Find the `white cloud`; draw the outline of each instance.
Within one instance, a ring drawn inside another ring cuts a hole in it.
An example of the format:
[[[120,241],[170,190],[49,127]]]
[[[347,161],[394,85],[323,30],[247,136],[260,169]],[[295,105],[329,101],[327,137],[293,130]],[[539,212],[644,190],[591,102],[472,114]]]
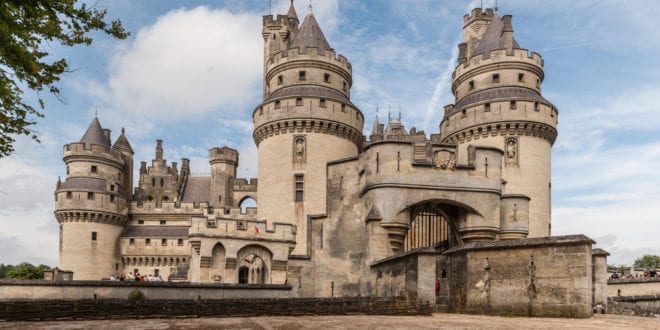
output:
[[[152,25],[140,30],[130,44],[120,49],[112,56],[108,83],[90,85],[91,91],[96,93],[105,102],[104,107],[109,108],[120,114],[130,114],[130,118],[147,118],[154,121],[164,121],[189,118],[215,111],[220,116],[230,116],[243,112],[247,106],[253,103],[253,91],[259,87],[262,68],[262,42],[258,15],[246,13],[235,14],[222,10],[216,10],[203,7],[173,10],[162,16]]]

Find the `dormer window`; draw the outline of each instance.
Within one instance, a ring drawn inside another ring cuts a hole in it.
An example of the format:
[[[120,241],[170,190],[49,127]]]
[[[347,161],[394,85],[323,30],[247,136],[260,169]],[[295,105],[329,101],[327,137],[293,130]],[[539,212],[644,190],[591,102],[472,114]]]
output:
[[[493,74],[492,77],[492,82],[495,83],[499,83],[500,81],[500,75],[498,74]]]
[[[115,189],[115,185],[111,184],[110,187],[110,191],[114,191]]]
[[[306,80],[306,71],[299,71],[299,80]]]

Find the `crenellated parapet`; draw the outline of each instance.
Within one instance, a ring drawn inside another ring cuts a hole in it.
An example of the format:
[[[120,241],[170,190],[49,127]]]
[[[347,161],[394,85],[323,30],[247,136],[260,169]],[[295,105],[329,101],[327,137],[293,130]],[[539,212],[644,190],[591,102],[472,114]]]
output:
[[[250,178],[249,181],[247,179],[243,178],[237,178],[234,182],[233,190],[236,191],[256,191],[258,186],[258,179],[256,178]]]
[[[210,152],[209,161],[211,165],[217,163],[225,163],[238,164],[238,153],[236,150],[226,147],[221,148],[217,147],[210,149],[209,154]]]
[[[295,243],[296,231],[296,226],[292,224],[274,222],[270,223],[265,220],[260,220],[250,219],[239,214],[232,214],[214,217],[193,217],[189,232],[189,238],[209,236],[218,237],[225,237],[235,239],[246,239],[280,241],[287,241],[291,243]]]
[[[114,167],[121,170],[124,164],[124,160],[120,151],[102,145],[81,143],[83,142],[78,142],[76,143],[65,144],[63,148],[64,160],[66,164],[77,161],[91,161],[103,163]]]
[[[79,223],[83,222],[105,224],[117,226],[124,226],[128,220],[128,216],[125,214],[121,214],[90,210],[68,210],[64,209],[55,211],[55,216],[59,224],[70,223]]]

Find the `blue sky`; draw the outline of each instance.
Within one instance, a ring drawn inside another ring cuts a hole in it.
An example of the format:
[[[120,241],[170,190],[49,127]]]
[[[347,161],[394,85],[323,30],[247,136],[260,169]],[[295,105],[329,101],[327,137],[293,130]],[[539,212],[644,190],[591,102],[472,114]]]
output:
[[[136,164],[153,159],[156,138],[164,139],[165,157],[171,162],[190,157],[193,173],[208,173],[208,149],[225,144],[241,151],[239,176],[256,177],[257,151],[251,136],[251,112],[261,101],[262,50],[261,15],[268,13],[268,0],[164,1],[101,0],[97,5],[108,9],[109,18],[120,18],[132,35],[127,41],[116,41],[98,33],[91,47],[64,48],[54,43],[43,45],[56,58],[66,57],[74,71],[62,77],[59,86],[66,100],[65,104],[44,93],[46,118],[35,127],[42,139],[41,145],[20,137],[14,155],[0,160],[0,262],[13,263],[24,261],[57,265],[58,225],[52,214],[54,189],[58,176],[65,177],[65,167],[62,161],[62,144],[79,141],[96,110],[103,126],[111,129],[115,139],[123,126],[135,151]],[[656,8],[654,1],[554,0],[501,0],[500,14],[513,14],[514,35],[522,47],[538,52],[545,58],[544,96],[559,108],[559,136],[553,148],[552,188],[553,192],[552,226],[554,235],[585,233],[611,252],[610,263],[629,264],[641,254],[660,254],[660,104],[660,71],[657,58],[660,53],[660,36],[649,12]],[[332,47],[352,61],[354,77],[352,100],[366,115],[365,135],[369,133],[378,102],[382,111],[402,112],[404,125],[437,134],[443,106],[452,102],[450,75],[456,64],[456,46],[462,37],[462,17],[480,1],[382,0],[313,0],[313,11]],[[290,0],[272,0],[272,13],[285,13]],[[307,12],[308,1],[297,0],[296,8],[301,19]],[[34,101],[37,95],[27,90],[24,98]],[[483,0],[485,6],[494,6],[494,1]]]

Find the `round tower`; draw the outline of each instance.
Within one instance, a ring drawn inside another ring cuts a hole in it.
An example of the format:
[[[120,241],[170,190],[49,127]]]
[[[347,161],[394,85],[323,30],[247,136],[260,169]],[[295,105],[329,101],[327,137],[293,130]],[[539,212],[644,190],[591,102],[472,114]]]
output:
[[[236,171],[238,164],[238,151],[227,147],[219,148],[216,147],[209,150],[209,161],[211,170],[210,199],[210,205],[213,207],[230,207],[234,206],[233,195],[233,187],[236,176]]]
[[[132,160],[132,150],[125,137],[118,142],[121,150],[113,149],[110,144],[110,131],[103,128],[95,117],[80,142],[64,145],[64,161],[67,167],[67,176],[64,182],[58,181],[55,197],[55,217],[60,225],[59,268],[74,271],[74,280],[96,280],[118,274],[121,268],[119,249],[119,237],[127,220],[129,195],[124,186],[131,178],[125,178],[131,173],[125,173],[127,156]]]
[[[551,148],[557,136],[557,109],[541,95],[541,84],[544,78],[543,59],[539,54],[521,48],[514,38],[510,15],[501,17],[491,9],[483,11],[478,7],[464,17],[464,43],[459,44],[458,64],[452,76],[452,91],[455,97],[455,104],[446,106],[444,117],[440,125],[442,142],[459,144],[459,158],[466,158],[468,145],[480,145],[497,147],[504,151],[503,174],[505,181],[504,190],[505,194],[519,194],[529,196],[529,237],[550,236]]]
[[[298,229],[297,244],[293,254],[304,254],[306,250],[306,239],[307,215],[326,213],[326,165],[329,161],[356,156],[363,140],[362,132],[364,117],[360,110],[350,102],[350,89],[352,82],[351,64],[341,55],[337,56],[326,40],[311,10],[299,27],[291,22],[298,20],[292,7],[287,15],[265,16],[263,30],[265,49],[264,100],[253,112],[254,129],[253,136],[259,151],[258,172],[258,217],[266,220],[296,224]],[[279,46],[273,46],[273,39],[282,41]],[[286,35],[272,32],[288,30]]]

